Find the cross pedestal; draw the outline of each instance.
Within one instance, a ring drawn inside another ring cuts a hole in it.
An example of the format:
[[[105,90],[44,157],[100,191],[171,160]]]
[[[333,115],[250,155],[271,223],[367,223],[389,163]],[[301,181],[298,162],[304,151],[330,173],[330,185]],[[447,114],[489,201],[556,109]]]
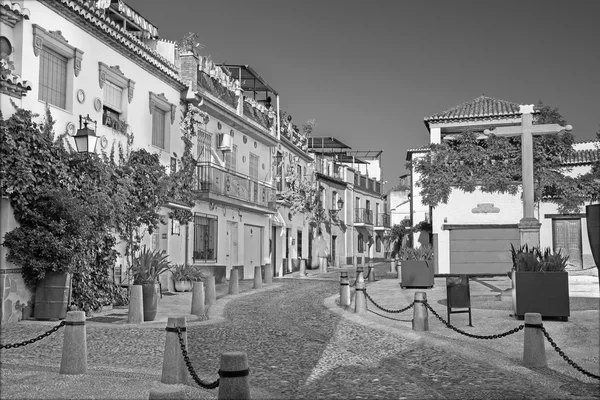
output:
[[[520,110],[522,122],[520,126],[497,127],[492,131],[486,129],[484,133],[488,134],[492,133],[498,136],[521,136],[522,158],[522,179],[523,201],[523,216],[518,225],[520,233],[520,237],[521,245],[527,244],[530,247],[539,247],[540,243],[540,231],[541,223],[534,217],[534,187],[533,164],[533,135],[553,134],[573,130],[570,125],[563,127],[557,124],[532,125],[532,121],[533,105],[521,105]]]

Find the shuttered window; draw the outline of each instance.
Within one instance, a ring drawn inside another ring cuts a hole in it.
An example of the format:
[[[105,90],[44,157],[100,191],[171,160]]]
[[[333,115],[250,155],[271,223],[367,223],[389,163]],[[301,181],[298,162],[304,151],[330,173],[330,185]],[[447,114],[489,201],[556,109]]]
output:
[[[194,217],[194,245],[193,258],[194,262],[216,261],[217,240],[218,232],[217,217],[212,215],[196,213]]]
[[[107,80],[104,84],[103,91],[103,101],[105,106],[115,111],[120,114],[122,111],[122,97],[123,89]]]
[[[40,53],[39,95],[38,99],[60,108],[66,109],[67,75],[67,58],[43,46]]]
[[[153,112],[152,117],[152,145],[160,148],[165,150],[165,125],[166,113],[160,109],[156,108]]]
[[[260,157],[252,153],[250,153],[249,158],[249,176],[254,179],[258,180],[258,168]]]
[[[238,146],[234,145],[231,152],[226,152],[225,155],[225,160],[226,168],[233,171],[236,171],[237,167],[237,147]]]

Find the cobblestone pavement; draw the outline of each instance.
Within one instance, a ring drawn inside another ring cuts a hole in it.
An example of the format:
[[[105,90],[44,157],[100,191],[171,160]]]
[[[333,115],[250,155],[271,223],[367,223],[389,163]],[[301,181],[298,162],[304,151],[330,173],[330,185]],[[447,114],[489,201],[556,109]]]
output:
[[[202,379],[208,381],[215,380],[221,353],[228,351],[243,351],[248,354],[251,387],[262,389],[264,398],[285,399],[428,399],[433,398],[476,399],[496,399],[567,398],[566,392],[556,393],[524,377],[519,368],[514,371],[499,368],[483,360],[479,361],[386,331],[379,330],[342,318],[322,305],[324,300],[339,291],[338,280],[282,279],[278,288],[230,300],[225,309],[226,322],[215,324],[193,324],[188,327],[189,354],[193,365]],[[126,374],[136,373],[159,380],[165,339],[164,327],[154,329],[116,328],[106,325],[87,326],[88,367],[96,372],[104,370]],[[2,384],[11,378],[6,368],[40,366],[55,370],[60,365],[63,334],[63,329],[39,342],[11,350],[2,350]],[[47,325],[20,323],[1,327],[2,343],[12,343],[36,336],[52,327],[52,323]],[[216,398],[216,391],[203,391],[202,398]]]

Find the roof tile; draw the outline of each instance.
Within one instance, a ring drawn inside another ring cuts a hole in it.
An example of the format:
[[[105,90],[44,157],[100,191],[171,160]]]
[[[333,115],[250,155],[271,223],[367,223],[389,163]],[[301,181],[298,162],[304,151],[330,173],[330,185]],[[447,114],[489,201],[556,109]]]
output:
[[[432,122],[451,121],[482,118],[489,117],[516,117],[520,115],[520,105],[516,103],[510,102],[489,97],[482,95],[472,100],[450,108],[440,113],[434,114],[424,119],[425,122]]]

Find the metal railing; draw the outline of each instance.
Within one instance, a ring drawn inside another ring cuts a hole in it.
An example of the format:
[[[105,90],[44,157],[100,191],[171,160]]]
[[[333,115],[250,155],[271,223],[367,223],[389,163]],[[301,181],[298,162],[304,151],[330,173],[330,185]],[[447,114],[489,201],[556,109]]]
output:
[[[199,162],[197,168],[197,173],[198,183],[197,190],[200,192],[214,193],[231,197],[262,206],[269,207],[274,204],[275,198],[275,189],[269,184],[265,183],[243,174],[225,169],[225,168],[209,162]]]
[[[373,223],[373,211],[365,208],[357,208],[353,211],[355,211],[354,216],[354,223],[359,223],[372,225]]]
[[[388,213],[379,213],[376,215],[375,226],[378,227],[391,227],[390,218],[390,214]]]

